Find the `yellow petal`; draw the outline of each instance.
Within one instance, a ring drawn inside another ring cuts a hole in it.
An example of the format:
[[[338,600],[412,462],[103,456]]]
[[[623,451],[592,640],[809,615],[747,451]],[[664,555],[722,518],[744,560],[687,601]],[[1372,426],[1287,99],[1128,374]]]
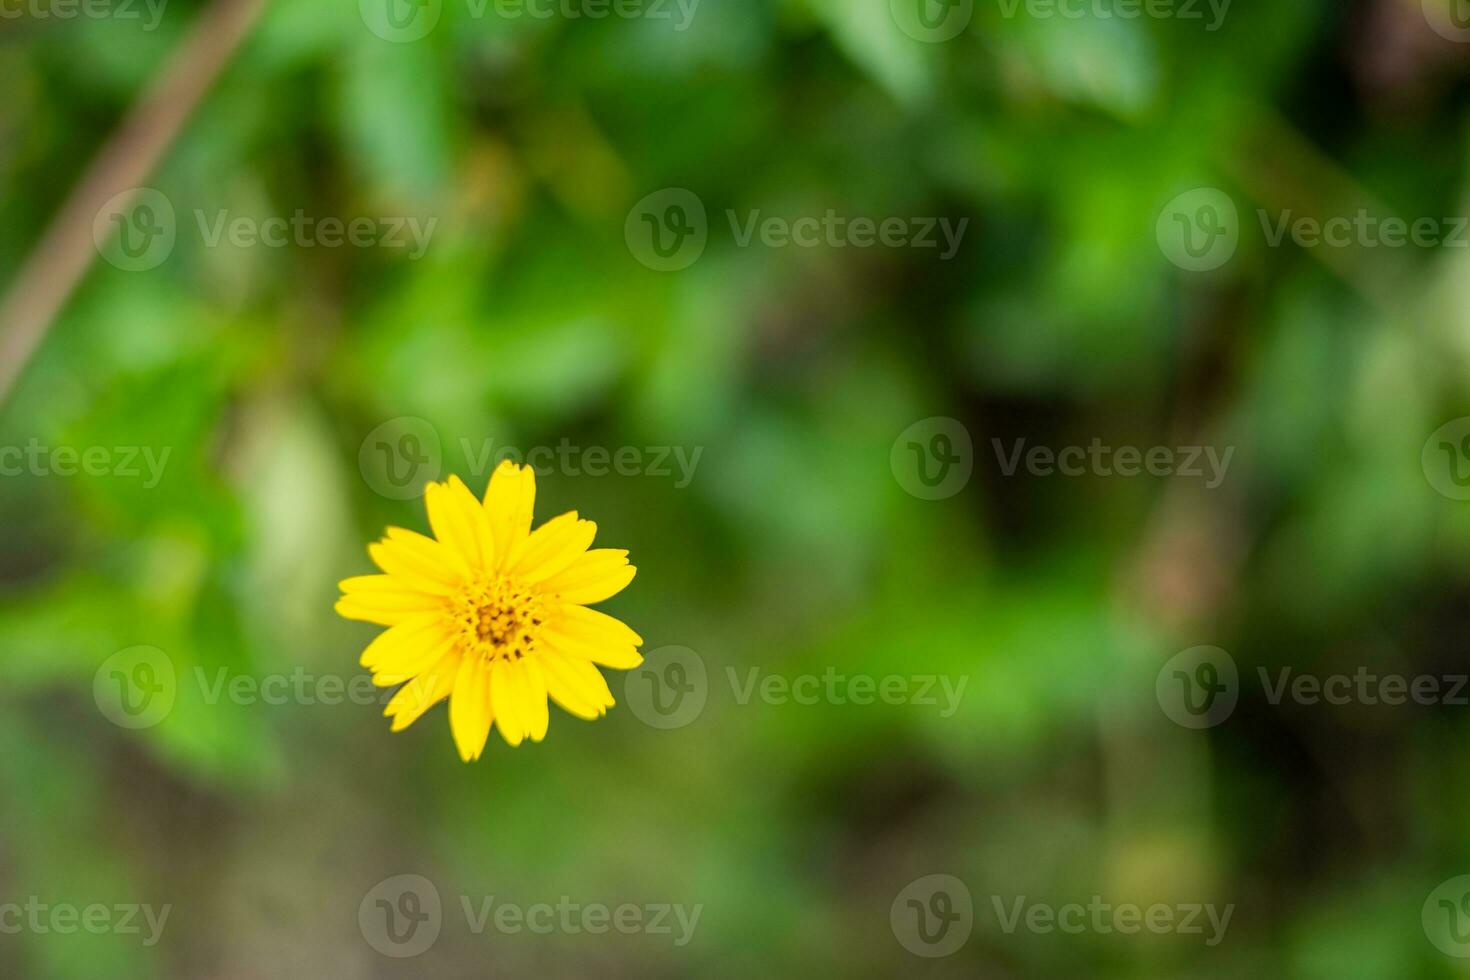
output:
[[[411,592],[425,594],[441,594],[439,593],[426,593],[410,585],[403,580],[388,574],[371,574],[345,578],[338,583],[339,589],[348,594],[360,593],[369,594]]]
[[[602,612],[579,605],[563,605],[558,607],[553,618],[557,629],[565,634],[589,643],[600,643],[617,646],[624,645],[641,646],[644,642],[642,637],[620,620]]]
[[[436,646],[443,638],[445,634],[442,618],[434,615],[421,615],[412,617],[380,634],[371,641],[360,656],[360,665],[375,669],[386,656],[401,656],[401,650]]]
[[[384,715],[393,719],[391,730],[397,732],[404,730],[421,717],[428,709],[449,696],[453,689],[460,666],[460,656],[456,650],[444,656],[433,667],[409,681],[397,691],[385,709]]]
[[[492,568],[495,564],[495,557],[493,535],[488,514],[481,502],[457,475],[451,475],[448,482],[452,501],[459,512],[463,515],[463,519],[472,529],[477,540],[483,568]]]
[[[488,515],[492,531],[495,554],[504,557],[509,556],[520,542],[529,534],[534,509],[535,491],[535,477],[532,468],[519,466],[509,460],[503,460],[492,475],[484,499],[484,507]]]
[[[453,736],[463,761],[469,762],[479,758],[483,751],[493,718],[491,699],[487,687],[490,681],[490,673],[478,656],[465,656],[462,661],[450,700],[450,723]]]
[[[533,742],[541,742],[547,733],[549,721],[547,683],[540,668],[535,659],[525,658],[512,664],[512,669],[519,674],[522,715],[529,736]]]
[[[438,541],[458,553],[471,568],[478,569],[488,567],[491,552],[488,546],[489,532],[483,510],[457,477],[452,476],[447,483],[428,483],[424,496],[430,522]]]
[[[444,608],[444,597],[407,587],[401,579],[386,575],[372,575],[346,579],[338,584],[346,594],[343,598],[350,599],[353,606],[366,609],[375,609],[387,614],[394,613],[425,614],[442,612]]]
[[[468,567],[462,559],[450,549],[432,539],[401,528],[389,528],[385,539],[369,546],[369,553],[375,563],[385,572],[422,591],[446,595],[455,590],[462,579],[468,572]]]
[[[594,707],[599,715],[604,714],[606,709],[614,705],[615,701],[604,678],[598,669],[586,660],[567,657],[548,648],[540,653],[543,674],[547,679],[549,692],[554,686],[558,692],[574,697],[577,702]],[[559,696],[558,702],[579,714]]]
[[[386,608],[380,604],[368,602],[356,596],[344,596],[337,601],[334,608],[337,613],[347,619],[362,621],[384,626],[393,626],[424,614],[416,612]]]
[[[396,526],[389,526],[384,534],[387,540],[412,552],[430,571],[438,569],[447,582],[455,582],[468,568],[463,562],[461,556],[441,544],[433,538],[415,531]]]
[[[596,532],[596,524],[590,521],[580,520],[576,512],[572,511],[551,519],[530,534],[507,560],[506,569],[529,583],[534,584],[564,570],[590,547]]]
[[[607,643],[590,643],[565,634],[549,624],[543,627],[542,640],[559,653],[571,659],[587,660],[613,668],[625,670],[635,668],[643,663],[643,656],[631,645],[618,645]]]
[[[537,658],[550,696],[562,708],[575,716],[589,720],[596,719],[604,713],[604,707],[585,690],[585,682],[562,656],[546,653]]]
[[[444,629],[441,621],[435,619],[424,623],[416,621],[396,626],[377,637],[362,654],[362,664],[373,672],[373,683],[380,687],[391,687],[404,682],[428,670],[456,647],[457,638]]]
[[[617,594],[631,581],[636,573],[636,568],[627,563],[627,551],[612,549],[595,549],[585,553],[563,572],[538,584],[537,589],[544,594],[552,595],[569,604],[586,604],[598,602]]]
[[[521,698],[518,672],[512,670],[510,664],[504,660],[496,660],[493,665],[490,686],[490,692],[496,725],[505,741],[512,747],[518,746],[525,737],[525,727],[520,712]]]

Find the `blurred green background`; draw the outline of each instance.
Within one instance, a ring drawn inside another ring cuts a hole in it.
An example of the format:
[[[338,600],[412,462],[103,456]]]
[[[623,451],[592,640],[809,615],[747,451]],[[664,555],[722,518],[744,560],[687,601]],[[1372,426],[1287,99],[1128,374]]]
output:
[[[383,30],[383,0],[275,0],[146,182],[175,212],[176,242],[152,268],[128,270],[107,243],[0,408],[0,447],[105,448],[105,472],[66,476],[28,464],[0,479],[0,902],[172,906],[157,944],[130,933],[0,932],[0,976],[59,980],[586,976],[1453,977],[1470,969],[1432,943],[1420,915],[1439,884],[1470,871],[1470,723],[1465,706],[1272,703],[1256,673],[1452,675],[1465,671],[1470,515],[1420,456],[1439,427],[1470,412],[1470,251],[1459,245],[1272,245],[1266,232],[1283,215],[1464,216],[1470,50],[1415,0],[1235,2],[1224,16],[1064,17],[978,0],[952,40],[927,39],[896,0],[701,0],[690,16],[538,17],[448,0],[423,38]],[[478,492],[506,447],[678,448],[698,463],[689,475],[547,466],[539,479],[538,521],[573,508],[599,523],[599,543],[631,550],[639,578],[606,605],[658,648],[687,647],[705,668],[704,709],[675,729],[645,724],[608,671],[619,706],[595,724],[555,711],[547,741],[459,763],[442,706],[397,736],[374,704],[252,703],[197,683],[294,675],[348,685],[373,628],[332,614],[338,579],[371,571],[364,546],[390,524],[427,530],[421,500],[394,491],[378,442],[413,455],[438,441],[416,482],[457,472]],[[0,3],[0,290],[6,289],[91,160],[205,9],[191,1],[66,18],[45,4]],[[1226,935],[1005,930],[995,911],[1025,901],[1234,905]],[[1089,446],[1231,448],[1227,478],[1005,473],[996,446]],[[749,217],[823,217],[969,219],[956,255],[929,248],[740,244]],[[472,928],[461,905],[494,902],[700,907],[693,936]],[[197,219],[292,217],[434,220],[428,249],[212,242]],[[1239,705],[1221,724],[1197,731],[1172,722],[1154,687],[1169,658],[1198,644],[1224,648],[1240,668]],[[940,677],[965,686],[958,706],[739,698],[755,676]],[[379,882],[406,873],[431,880],[445,907],[439,939],[416,959],[382,955],[358,915]],[[1196,188],[1219,188],[1238,209],[1238,249],[1215,269],[1180,269],[1159,223],[1171,200]],[[972,895],[974,930],[952,956],[924,958],[901,939],[902,891],[929,874],[953,875]],[[114,725],[103,706],[109,658],[140,645],[160,650],[178,674],[171,711],[148,728]],[[669,187],[689,190],[708,214],[704,253],[673,272],[640,261],[638,202]],[[916,495],[903,432],[931,417],[953,418],[971,438],[970,477],[941,500]]]

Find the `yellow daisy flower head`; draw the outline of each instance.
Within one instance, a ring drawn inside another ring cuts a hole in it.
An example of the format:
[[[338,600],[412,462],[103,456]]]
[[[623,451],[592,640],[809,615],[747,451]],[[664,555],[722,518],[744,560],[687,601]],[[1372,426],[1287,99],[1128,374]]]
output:
[[[590,549],[597,526],[570,511],[531,530],[536,481],[532,470],[504,460],[493,474],[482,503],[457,476],[427,486],[424,496],[433,538],[394,526],[367,551],[384,574],[347,578],[335,610],[344,617],[389,627],[368,645],[360,659],[380,688],[401,685],[385,710],[395,732],[405,729],[441,700],[448,698],[451,732],[465,762],[481,757],[492,722],[509,745],[518,746],[526,737],[539,742],[548,729],[548,697],[573,715],[591,720],[616,703],[597,665],[627,670],[642,664],[641,637],[619,620],[586,607],[619,593],[635,576],[624,550]]]

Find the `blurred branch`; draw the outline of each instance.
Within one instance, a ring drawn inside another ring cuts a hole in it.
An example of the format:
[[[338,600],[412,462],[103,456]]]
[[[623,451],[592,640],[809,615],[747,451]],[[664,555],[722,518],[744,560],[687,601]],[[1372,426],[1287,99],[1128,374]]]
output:
[[[1257,200],[1275,210],[1323,222],[1333,217],[1365,211],[1380,220],[1397,215],[1373,195],[1359,181],[1324,154],[1286,120],[1272,113],[1265,113],[1261,127],[1242,154],[1233,161],[1232,174]],[[1413,295],[1414,269],[1406,260],[1381,247],[1369,253],[1360,242],[1349,248],[1313,248],[1305,251],[1381,311],[1392,311],[1401,307],[1400,295]]]
[[[16,279],[0,305],[0,404],[4,401],[24,367],[95,255],[92,228],[96,214],[114,196],[136,188],[153,170],[265,6],[266,0],[214,0],[109,141],[104,145],[17,274]]]

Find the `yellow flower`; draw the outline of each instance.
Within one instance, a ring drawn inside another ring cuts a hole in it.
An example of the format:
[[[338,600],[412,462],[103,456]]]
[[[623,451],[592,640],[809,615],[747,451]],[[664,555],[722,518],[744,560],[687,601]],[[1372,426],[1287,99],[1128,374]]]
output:
[[[512,747],[527,737],[540,742],[548,728],[548,696],[577,717],[596,719],[616,702],[596,665],[628,670],[641,664],[641,638],[621,621],[586,607],[619,593],[635,576],[624,550],[590,549],[597,526],[570,511],[531,531],[536,479],[532,470],[504,460],[492,475],[482,504],[458,477],[426,486],[425,500],[434,538],[394,526],[367,550],[384,574],[344,579],[336,609],[344,617],[390,627],[370,643],[360,658],[381,688],[403,684],[386,708],[394,732],[405,729],[441,700],[448,698],[451,731],[464,761],[477,760],[483,751],[492,722]]]

